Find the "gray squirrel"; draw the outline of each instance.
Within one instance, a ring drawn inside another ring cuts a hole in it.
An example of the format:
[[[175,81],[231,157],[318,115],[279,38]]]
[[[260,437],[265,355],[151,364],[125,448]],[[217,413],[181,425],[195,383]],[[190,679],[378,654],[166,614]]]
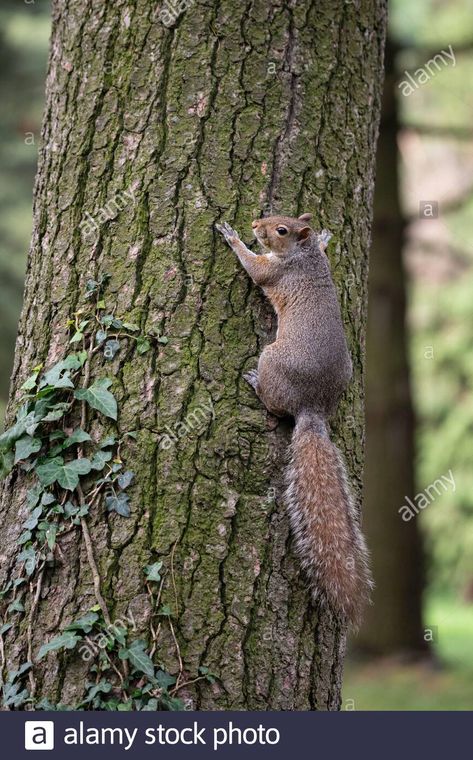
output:
[[[331,235],[325,230],[318,234],[308,225],[312,215],[306,213],[297,218],[274,216],[252,221],[253,233],[265,252],[255,255],[228,224],[216,225],[255,284],[261,287],[277,313],[278,327],[275,341],[263,349],[257,368],[244,375],[268,411],[278,417],[291,416],[295,421],[286,476],[285,498],[298,556],[309,578],[313,597],[328,605],[342,621],[357,627],[373,586],[368,565],[368,554],[341,454],[329,437],[328,420],[335,412],[340,398],[352,376],[352,364],[346,342],[338,300],[325,250]]]

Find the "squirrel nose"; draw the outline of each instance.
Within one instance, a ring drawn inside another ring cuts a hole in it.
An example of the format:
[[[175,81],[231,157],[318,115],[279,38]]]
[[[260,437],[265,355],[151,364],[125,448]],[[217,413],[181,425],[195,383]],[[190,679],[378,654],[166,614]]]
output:
[[[259,222],[256,220],[252,222],[252,227],[254,230],[257,226],[258,228]]]

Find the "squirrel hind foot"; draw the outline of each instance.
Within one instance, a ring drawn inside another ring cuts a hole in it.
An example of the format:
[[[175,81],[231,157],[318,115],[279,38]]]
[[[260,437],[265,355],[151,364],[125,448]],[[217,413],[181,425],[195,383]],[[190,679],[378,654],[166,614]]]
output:
[[[243,374],[243,377],[253,389],[257,392],[258,378],[258,371],[256,370],[251,370]]]

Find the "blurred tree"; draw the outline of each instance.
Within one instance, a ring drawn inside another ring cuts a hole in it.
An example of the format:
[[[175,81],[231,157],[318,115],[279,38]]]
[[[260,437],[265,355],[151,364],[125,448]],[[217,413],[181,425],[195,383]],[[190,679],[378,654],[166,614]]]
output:
[[[393,44],[387,39],[385,60],[385,79],[377,156],[372,247],[370,257],[366,390],[366,450],[364,525],[372,554],[373,570],[376,586],[373,596],[373,605],[367,612],[363,626],[355,642],[356,649],[372,654],[417,653],[426,651],[422,621],[423,556],[418,520],[402,521],[399,511],[406,498],[415,496],[414,459],[414,423],[409,374],[406,323],[406,278],[403,265],[404,221],[400,203],[398,137],[397,77]]]
[[[134,430],[138,439],[120,450],[137,475],[130,519],[108,514],[96,502],[83,525],[58,535],[55,556],[19,590],[25,610],[11,610],[4,648],[4,671],[32,658],[36,661],[29,680],[35,695],[71,705],[80,702],[90,666],[75,651],[36,662],[38,647],[95,603],[98,588],[113,616],[135,615],[138,637],[149,639],[153,617],[142,571],[152,556],[162,559],[165,571],[161,600],[167,611],[157,626],[155,658],[166,670],[192,682],[178,693],[199,709],[334,709],[338,708],[345,633],[327,610],[312,611],[305,579],[288,546],[289,530],[283,505],[274,500],[274,473],[280,471],[288,440],[284,428],[268,429],[267,416],[241,377],[270,335],[272,321],[266,304],[214,231],[215,222],[225,217],[244,233],[262,209],[299,212],[320,208],[320,222],[336,233],[331,252],[356,373],[334,426],[359,491],[363,461],[362,381],[367,261],[386,8],[383,0],[365,0],[360,6],[344,2],[256,2],[246,9],[228,0],[212,5],[200,0],[170,20],[146,0],[109,3],[53,2],[53,28],[42,148],[35,194],[34,227],[9,406],[10,420],[21,385],[38,361],[48,365],[68,352],[69,325],[82,305],[86,279],[111,272],[109,290],[115,314],[166,336],[167,344],[145,354],[122,350],[106,368],[102,354],[93,352],[90,380],[112,374],[119,404],[118,435]],[[17,543],[30,475],[9,476],[1,497],[2,580],[20,571]],[[177,430],[190,411],[213,404],[197,430],[161,447],[155,431]],[[119,212],[103,217],[107,203],[127,191],[132,199]],[[218,676],[214,684],[192,683],[203,665]],[[93,235],[82,235],[86,219]]]

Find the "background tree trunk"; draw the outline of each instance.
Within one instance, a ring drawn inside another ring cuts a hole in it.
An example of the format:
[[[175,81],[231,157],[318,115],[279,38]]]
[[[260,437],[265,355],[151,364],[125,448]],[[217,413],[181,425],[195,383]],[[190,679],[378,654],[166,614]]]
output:
[[[422,619],[423,561],[421,541],[417,519],[404,522],[399,512],[407,497],[413,498],[415,494],[414,467],[414,418],[411,395],[406,330],[406,277],[403,266],[404,220],[400,204],[397,138],[399,129],[394,51],[388,41],[386,49],[386,70],[376,168],[377,181],[374,202],[373,238],[370,261],[369,312],[367,336],[366,413],[366,449],[364,525],[371,550],[376,587],[373,596],[373,604],[368,610],[356,641],[358,651],[381,655],[426,653],[427,645],[423,636]]]
[[[154,659],[174,674],[179,669],[174,630],[187,679],[195,677],[203,665],[217,675],[216,684],[198,683],[180,692],[197,709],[335,709],[339,706],[344,634],[327,612],[315,612],[291,550],[284,506],[275,497],[289,432],[268,418],[241,376],[270,337],[274,322],[267,305],[213,229],[224,218],[249,238],[250,222],[262,212],[316,212],[316,223],[335,232],[330,254],[340,294],[356,374],[340,410],[336,433],[360,492],[363,461],[363,368],[367,262],[385,19],[384,2],[252,2],[244,8],[227,0],[215,4],[195,3],[168,28],[159,20],[159,8],[145,0],[87,1],[53,2],[53,29],[42,147],[35,196],[34,228],[11,392],[10,417],[22,382],[37,362],[49,364],[65,355],[68,339],[67,322],[82,303],[86,279],[110,271],[109,291],[118,315],[167,336],[168,344],[146,354],[120,353],[112,365],[119,408],[118,433],[137,430],[137,441],[123,448],[123,457],[136,473],[131,520],[108,514],[97,504],[88,519],[104,595],[113,618],[132,611],[142,637],[149,633],[150,603],[144,587],[143,566],[160,557],[166,573],[161,601],[172,609],[171,623],[164,618]],[[79,530],[63,538],[56,566],[46,572],[35,618],[32,652],[95,602],[92,580]],[[50,655],[36,669],[37,695],[72,705],[81,698],[87,667],[77,655]],[[10,476],[2,492],[2,576],[9,575],[29,478]],[[131,188],[135,199],[101,226],[93,243],[84,239],[79,226],[88,212],[96,219],[109,200]],[[215,413],[168,448],[160,447],[158,435],[210,402]],[[20,620],[5,638],[7,666],[25,660],[26,625]],[[91,378],[104,376],[103,360],[96,355]],[[30,594],[25,595],[26,616],[31,609]]]

